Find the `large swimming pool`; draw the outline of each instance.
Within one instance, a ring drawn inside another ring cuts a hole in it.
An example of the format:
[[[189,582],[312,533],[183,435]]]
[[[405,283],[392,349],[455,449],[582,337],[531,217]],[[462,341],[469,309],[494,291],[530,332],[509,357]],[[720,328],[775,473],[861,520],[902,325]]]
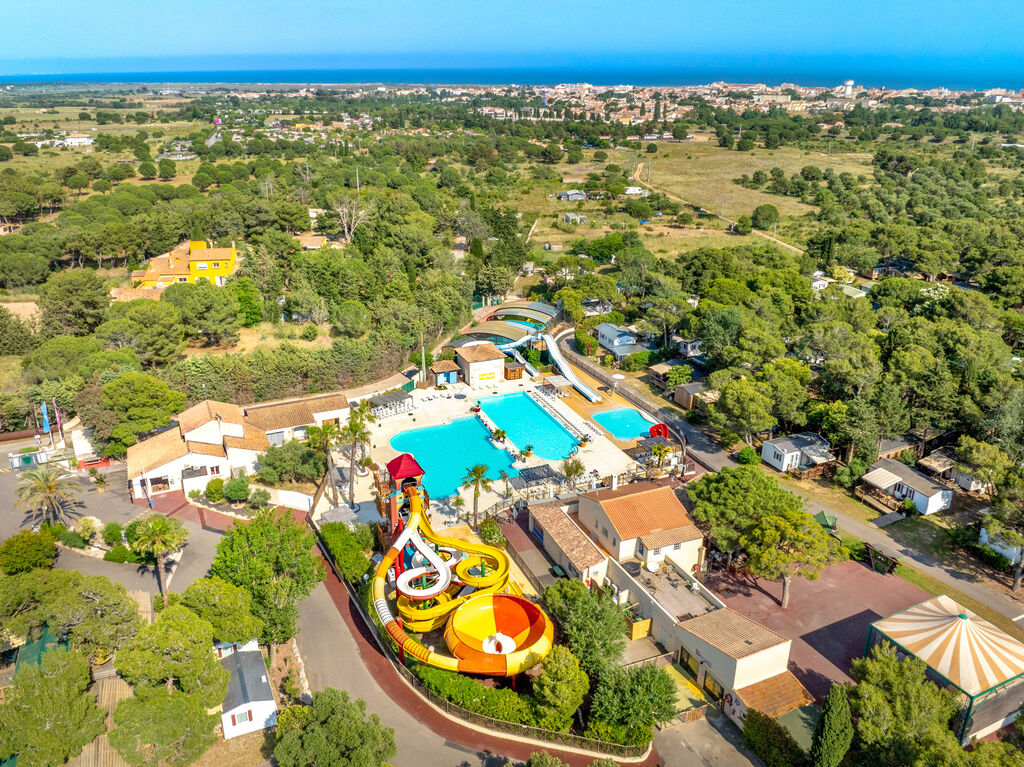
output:
[[[534,455],[546,460],[561,460],[569,457],[578,443],[577,439],[526,393],[520,392],[478,399],[478,405],[499,429],[503,429],[513,444],[520,450],[532,445]]]
[[[488,466],[488,477],[494,480],[500,479],[500,471],[505,470],[510,477],[518,475],[507,452],[491,445],[487,428],[474,415],[454,420],[449,424],[411,430],[395,435],[390,441],[391,447],[397,451],[411,453],[425,471],[423,482],[431,497],[439,500],[457,494],[462,480],[470,466],[481,464]]]
[[[654,422],[637,410],[632,408],[619,408],[595,413],[593,417],[598,424],[609,432],[618,440],[626,441],[648,436]]]

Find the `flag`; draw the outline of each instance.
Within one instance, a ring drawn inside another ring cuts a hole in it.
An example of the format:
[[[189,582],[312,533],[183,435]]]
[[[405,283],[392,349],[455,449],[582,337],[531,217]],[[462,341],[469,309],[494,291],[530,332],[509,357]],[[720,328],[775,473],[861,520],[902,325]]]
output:
[[[40,404],[41,411],[42,415],[42,431],[45,433],[50,433],[51,430],[50,425],[46,403],[45,402]]]
[[[57,427],[58,432],[62,434],[62,418],[54,397],[52,400]]]

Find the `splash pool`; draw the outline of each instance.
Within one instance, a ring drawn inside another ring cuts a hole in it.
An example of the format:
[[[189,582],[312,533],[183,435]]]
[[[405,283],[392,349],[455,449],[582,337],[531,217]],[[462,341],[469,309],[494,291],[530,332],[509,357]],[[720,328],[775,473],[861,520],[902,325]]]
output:
[[[519,392],[478,399],[479,406],[498,428],[505,431],[509,440],[520,450],[532,445],[534,455],[545,460],[562,460],[570,456],[574,447],[578,446],[578,440],[541,406],[525,393]]]
[[[655,422],[637,410],[630,408],[619,408],[594,413],[593,418],[599,425],[610,433],[617,440],[626,441],[648,436],[651,428]]]

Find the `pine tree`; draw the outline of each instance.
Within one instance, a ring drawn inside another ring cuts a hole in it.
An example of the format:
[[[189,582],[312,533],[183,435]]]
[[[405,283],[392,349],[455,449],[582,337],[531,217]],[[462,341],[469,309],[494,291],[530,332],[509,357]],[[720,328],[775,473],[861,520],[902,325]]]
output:
[[[850,746],[853,736],[853,728],[848,700],[845,688],[839,684],[833,684],[828,693],[816,729],[810,755],[811,767],[837,767],[842,761]]]

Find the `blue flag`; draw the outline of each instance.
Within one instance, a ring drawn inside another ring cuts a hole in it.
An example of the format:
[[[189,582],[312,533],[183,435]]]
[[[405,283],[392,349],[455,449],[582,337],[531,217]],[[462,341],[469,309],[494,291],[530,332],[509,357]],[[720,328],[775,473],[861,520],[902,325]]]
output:
[[[41,403],[42,423],[42,429],[44,433],[50,433],[51,429],[47,410],[46,403]]]

